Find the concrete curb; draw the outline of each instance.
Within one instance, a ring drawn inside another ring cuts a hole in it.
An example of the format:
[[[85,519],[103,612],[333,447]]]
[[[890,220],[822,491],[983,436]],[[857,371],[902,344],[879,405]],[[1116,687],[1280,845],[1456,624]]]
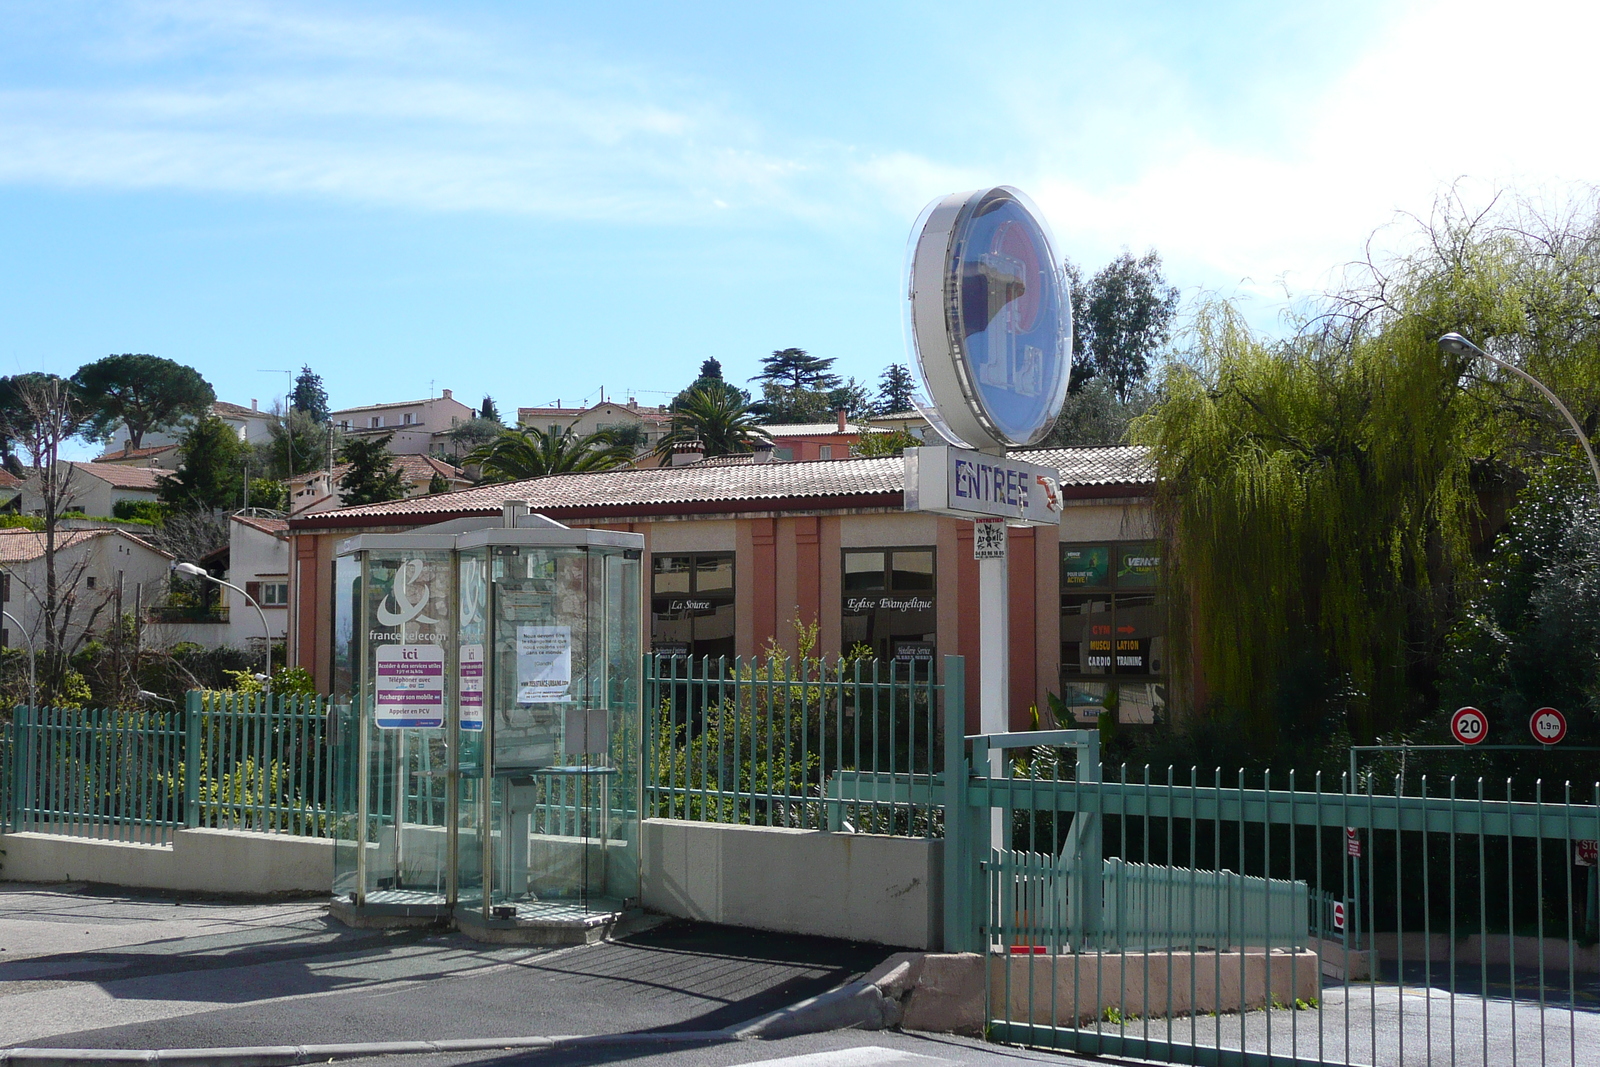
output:
[[[880,1030],[895,1026],[899,1021],[901,1012],[898,1003],[886,997],[876,984],[862,979],[758,1018],[731,1031],[739,1039],[775,1039],[845,1029]]]
[[[0,1067],[83,1067],[87,1064],[177,1064],[186,1067],[285,1067],[391,1055],[420,1055],[457,1052],[529,1050],[564,1050],[632,1044],[690,1044],[725,1043],[741,1040],[735,1033],[724,1030],[543,1037],[526,1037],[349,1043],[294,1046],[273,1046],[146,1050],[106,1049],[22,1048],[0,1049]]]

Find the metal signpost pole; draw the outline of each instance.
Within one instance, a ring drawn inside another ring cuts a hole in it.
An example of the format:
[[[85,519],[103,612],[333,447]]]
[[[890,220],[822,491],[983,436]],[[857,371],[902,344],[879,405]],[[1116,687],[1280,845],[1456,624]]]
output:
[[[1010,457],[1010,450],[1042,441],[1060,413],[1070,376],[1071,300],[1047,226],[1026,195],[1004,186],[941,197],[928,205],[914,227],[907,265],[907,333],[933,405],[917,404],[946,443],[905,450],[904,508],[972,520],[978,576],[979,735],[1009,732],[1010,681],[1007,523],[1054,528],[1061,520],[1057,470]],[[1004,806],[991,806],[988,848],[1009,851],[1011,814]],[[1006,751],[998,745],[989,753],[987,772],[992,779],[1006,778]],[[965,738],[946,729],[946,748],[964,746]],[[947,827],[968,814],[946,810]],[[974,741],[974,764],[988,746]],[[953,679],[946,673],[946,701],[951,700]],[[987,862],[988,849],[972,861]]]
[[[980,733],[991,734],[1009,732],[1009,651],[1008,562],[1005,551],[1006,535],[1003,522],[1000,526],[1000,553],[977,561],[979,588]],[[1009,847],[1008,821],[997,808],[991,813],[991,840],[999,847]],[[995,749],[990,756],[990,776],[997,778],[1004,777],[1005,752]]]

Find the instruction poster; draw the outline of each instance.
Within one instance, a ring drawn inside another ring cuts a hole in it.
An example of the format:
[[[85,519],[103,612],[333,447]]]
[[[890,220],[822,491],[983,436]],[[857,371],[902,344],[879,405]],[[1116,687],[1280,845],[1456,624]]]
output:
[[[485,676],[484,647],[481,643],[471,643],[460,646],[459,689],[460,729],[481,731],[483,727],[484,681]]]
[[[517,631],[517,675],[519,704],[535,704],[565,701],[571,685],[571,631],[569,626],[519,625]]]
[[[375,720],[377,727],[384,729],[420,728],[440,728],[444,722],[444,650],[436,645],[380,646],[376,652],[376,695]]]

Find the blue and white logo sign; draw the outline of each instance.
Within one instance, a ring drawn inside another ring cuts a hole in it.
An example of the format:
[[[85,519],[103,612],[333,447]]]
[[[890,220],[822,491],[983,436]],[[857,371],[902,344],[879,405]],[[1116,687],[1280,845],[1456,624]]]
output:
[[[1046,223],[1026,196],[1016,189],[1003,186],[944,197],[928,205],[914,228],[908,275],[910,324],[917,360],[937,413],[960,444],[990,452],[1036,443],[1048,433],[1064,403],[1070,372],[1071,302]]]

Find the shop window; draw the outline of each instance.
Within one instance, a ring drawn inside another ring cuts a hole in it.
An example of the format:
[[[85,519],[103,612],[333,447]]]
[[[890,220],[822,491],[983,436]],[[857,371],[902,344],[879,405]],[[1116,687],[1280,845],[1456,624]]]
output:
[[[892,549],[846,550],[843,556],[843,607],[842,644],[846,651],[863,644],[880,660],[891,660],[923,669],[931,668],[936,644],[935,555],[933,548],[900,548]]]
[[[1164,659],[1165,631],[1159,596],[1160,547],[1150,542],[1068,544],[1061,547],[1061,693],[1076,722],[1090,722],[1114,708],[1121,723],[1152,723],[1165,704],[1166,670]]]
[[[734,556],[730,553],[682,553],[655,555],[652,560],[652,650],[658,654],[679,656],[706,657],[733,656],[735,648],[734,609]]]

